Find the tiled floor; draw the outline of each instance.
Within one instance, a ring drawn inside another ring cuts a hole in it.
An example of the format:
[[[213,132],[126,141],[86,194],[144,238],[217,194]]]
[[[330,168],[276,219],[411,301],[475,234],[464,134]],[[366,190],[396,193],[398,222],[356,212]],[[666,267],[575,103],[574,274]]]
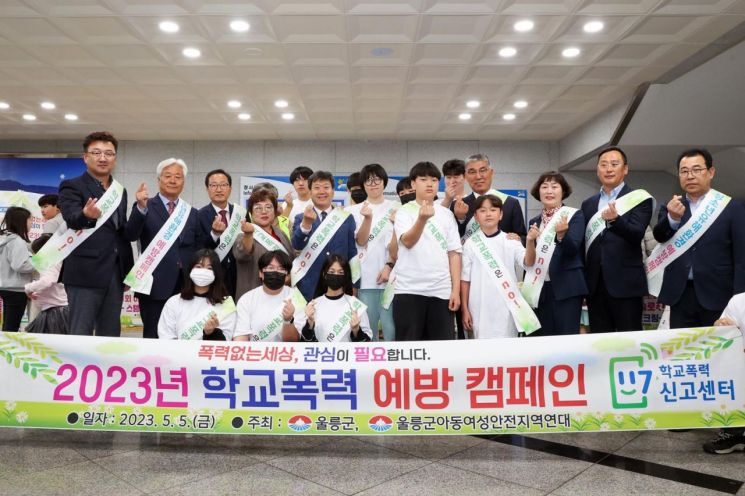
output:
[[[712,434],[706,431],[573,434],[531,436],[471,437],[325,437],[213,436],[0,429],[0,495],[103,495],[108,496],[154,494],[200,496],[223,495],[407,495],[573,495],[697,495],[745,493],[741,481],[745,480],[745,453],[711,457],[701,452],[700,444]]]

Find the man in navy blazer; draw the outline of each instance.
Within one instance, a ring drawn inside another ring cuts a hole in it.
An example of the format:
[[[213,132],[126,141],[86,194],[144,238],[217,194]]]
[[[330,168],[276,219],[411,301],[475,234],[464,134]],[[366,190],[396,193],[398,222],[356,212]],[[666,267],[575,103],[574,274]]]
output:
[[[143,322],[143,337],[157,339],[158,335],[157,328],[161,313],[167,299],[181,291],[184,278],[190,276],[183,274],[184,267],[188,267],[195,252],[203,246],[203,242],[198,224],[197,211],[192,206],[187,221],[179,236],[153,272],[153,284],[149,295],[136,292],[139,301],[141,318]],[[181,159],[170,158],[163,161],[157,166],[157,174],[159,193],[153,198],[149,198],[145,183],[141,184],[136,194],[137,201],[133,206],[126,228],[127,239],[139,242],[141,252],[145,250],[182,200],[179,196],[183,190],[184,182],[188,169]]]
[[[589,293],[587,299],[591,332],[606,332],[642,330],[643,297],[647,294],[647,282],[642,258],[641,243],[653,212],[653,201],[650,197],[620,217],[615,208],[615,200],[634,190],[624,183],[628,172],[627,156],[620,148],[611,147],[601,151],[598,157],[597,174],[602,186],[599,193],[585,200],[581,207],[587,225],[599,210],[606,224],[605,228],[586,251],[586,273]]]
[[[731,200],[716,219],[697,241],[665,269],[662,286],[658,299],[660,303],[670,306],[670,328],[710,326],[718,319],[732,296],[745,291],[745,209],[739,201]],[[681,153],[678,162],[679,181],[686,197],[675,195],[668,204],[660,206],[659,219],[653,231],[656,240],[661,243],[670,240],[683,225],[709,201],[712,181],[715,171],[710,153],[704,149],[692,149]]]
[[[198,210],[198,218],[201,237],[205,248],[216,249],[221,241],[221,237],[228,225],[234,210],[234,206],[229,201],[232,190],[232,178],[229,173],[221,169],[216,169],[207,173],[205,180],[205,185],[211,203]],[[223,270],[225,283],[230,295],[235,298],[236,281],[237,277],[235,258],[231,246],[221,264]]]
[[[117,210],[87,239],[64,259],[60,280],[64,283],[68,297],[70,316],[70,333],[78,335],[93,335],[94,327],[98,336],[121,336],[120,318],[124,286],[123,281],[133,264],[132,249],[124,234],[127,205],[127,193],[125,189]],[[94,132],[86,137],[83,144],[84,153],[83,157],[87,170],[80,176],[60,183],[58,205],[69,228],[77,230],[95,227],[101,212],[94,202],[103,196],[112,183],[112,172],[115,167],[118,142],[109,132]]]
[[[464,235],[468,224],[474,216],[474,204],[476,199],[491,189],[494,171],[486,154],[475,154],[468,157],[465,162],[465,169],[466,179],[473,192],[462,199],[468,206],[468,211],[462,220],[456,217],[460,236]],[[503,203],[502,211],[503,215],[499,225],[500,230],[508,234],[518,234],[524,242],[527,231],[522,209],[520,204],[514,197],[508,197]]]
[[[292,228],[292,246],[297,250],[303,250],[314,232],[333,210],[334,178],[330,172],[322,171],[315,171],[308,180],[311,196],[312,205],[308,205],[303,213],[296,215]],[[357,255],[357,251],[354,234],[356,225],[353,216],[349,215],[326,245],[321,255],[317,257],[303,278],[297,283],[297,287],[306,300],[310,301],[315,295],[315,291],[326,256],[330,254],[336,254],[341,255],[350,260]]]

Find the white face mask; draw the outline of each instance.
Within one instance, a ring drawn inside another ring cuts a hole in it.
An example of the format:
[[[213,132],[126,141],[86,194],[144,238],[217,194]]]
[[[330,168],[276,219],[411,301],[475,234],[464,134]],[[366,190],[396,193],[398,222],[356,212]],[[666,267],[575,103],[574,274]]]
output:
[[[204,287],[208,286],[214,282],[215,278],[214,273],[211,269],[194,267],[190,273],[190,277],[194,284],[198,286]]]

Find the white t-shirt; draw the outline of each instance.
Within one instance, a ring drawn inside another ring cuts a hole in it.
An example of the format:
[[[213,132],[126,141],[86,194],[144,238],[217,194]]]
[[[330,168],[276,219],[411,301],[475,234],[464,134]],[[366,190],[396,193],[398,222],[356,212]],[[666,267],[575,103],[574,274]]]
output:
[[[330,299],[325,295],[315,299],[316,304],[315,319],[315,330],[316,337],[319,342],[326,342],[326,338],[332,330],[334,325],[342,318],[343,313],[349,311],[351,296],[344,294],[341,298],[335,299]],[[372,339],[372,334],[367,313],[361,310],[358,314],[360,318],[360,329]],[[302,325],[298,323],[298,319],[296,316],[296,322],[299,326],[300,331],[305,324],[306,318],[304,315]],[[351,341],[351,327],[349,332],[342,341]]]
[[[199,320],[205,316],[209,308],[217,309],[222,307],[222,304],[212,306],[205,297],[196,295],[190,300],[185,300],[178,294],[169,298],[163,308],[158,325],[158,339],[181,339],[181,335]],[[222,331],[228,341],[232,339],[235,322],[235,311],[220,321],[218,326]],[[191,340],[202,340],[203,330],[201,329],[197,332],[192,332]]]
[[[385,289],[385,283],[378,285],[376,281],[378,275],[388,258],[388,247],[393,235],[393,225],[390,221],[386,221],[382,230],[365,248],[357,244],[358,253],[365,252],[361,262],[361,270],[360,289]],[[390,200],[385,200],[379,204],[368,203],[373,212],[370,235],[382,218],[388,218],[390,210],[399,204]],[[364,220],[360,212],[364,204],[357,204],[344,209],[353,215],[356,224],[355,237],[359,231]]]
[[[745,293],[740,293],[733,296],[729,301],[720,318],[729,318],[735,321],[735,325],[742,330],[745,330]]]
[[[517,329],[511,314],[509,310],[497,292],[497,287],[479,259],[478,252],[470,237],[463,246],[461,281],[470,282],[469,301],[469,308],[473,321],[474,334],[476,338],[494,338],[517,337]],[[507,276],[514,288],[517,288],[515,266],[524,266],[525,249],[519,241],[508,239],[505,233],[501,232],[493,237],[485,237],[486,243],[493,255],[499,259]]]
[[[284,286],[279,294],[271,295],[267,293],[262,285],[244,294],[237,303],[237,315],[234,336],[254,335],[264,330],[275,317],[281,313],[285,300],[291,297],[292,288]],[[299,333],[304,323],[304,311],[296,308],[294,315],[294,323]],[[282,330],[274,336],[273,341],[282,342]]]
[[[311,203],[311,199],[306,200],[302,200],[297,197],[293,202],[293,206],[291,210],[289,218],[290,224],[294,223],[296,215],[303,213],[307,205]]]
[[[461,252],[462,248],[456,220],[451,211],[435,202],[435,214],[427,222],[433,222],[445,238],[447,250],[443,249],[441,245],[429,234],[426,225],[419,240],[411,249],[407,248],[399,241],[398,248],[398,258],[396,264],[396,273],[395,294],[413,294],[449,300],[452,289],[448,255],[449,251]],[[395,222],[395,234],[400,240],[401,236],[411,229],[415,223],[419,212],[411,212],[404,208],[400,208],[396,213]]]

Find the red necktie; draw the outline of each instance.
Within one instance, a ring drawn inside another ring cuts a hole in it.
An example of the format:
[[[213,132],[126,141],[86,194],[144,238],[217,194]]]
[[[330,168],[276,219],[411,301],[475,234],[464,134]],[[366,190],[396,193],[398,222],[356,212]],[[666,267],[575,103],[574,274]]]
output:
[[[227,215],[226,216],[227,212],[225,209],[219,211],[219,215],[221,219],[221,222],[225,224],[227,227],[228,222]]]

